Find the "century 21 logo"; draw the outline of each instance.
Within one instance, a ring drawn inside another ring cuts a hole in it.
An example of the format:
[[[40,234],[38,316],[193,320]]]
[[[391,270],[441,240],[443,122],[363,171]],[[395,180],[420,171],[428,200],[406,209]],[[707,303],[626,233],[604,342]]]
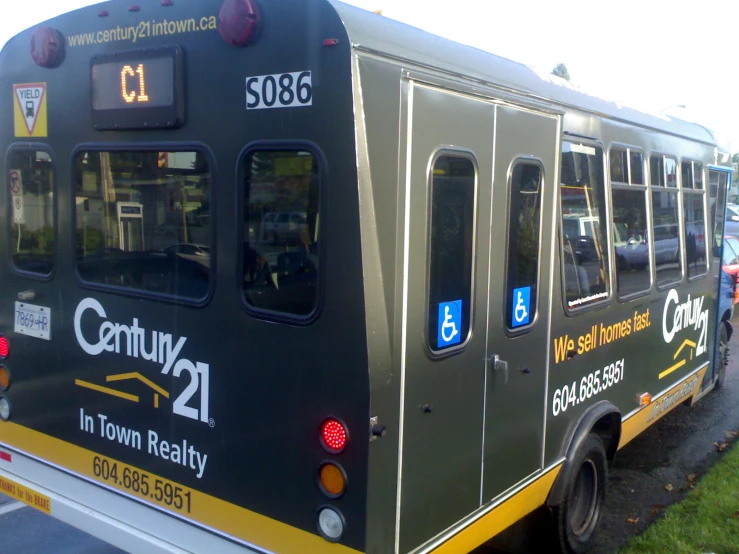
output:
[[[190,374],[190,383],[173,402],[173,412],[184,417],[208,423],[212,426],[214,422],[209,419],[209,365],[201,362],[193,362],[185,358],[177,358],[187,342],[187,337],[180,337],[175,344],[172,334],[153,330],[149,332],[144,328],[139,327],[138,319],[134,317],[131,326],[108,321],[106,312],[100,302],[92,298],[85,298],[77,306],[74,319],[74,327],[77,340],[81,348],[90,355],[98,355],[105,351],[122,354],[122,343],[125,343],[125,356],[140,358],[162,365],[161,373],[167,376],[171,370],[174,377],[180,377],[183,371]],[[104,320],[100,322],[97,337],[85,337],[82,332],[81,323],[83,316],[88,309]],[[168,396],[167,392],[138,373],[127,373],[122,375],[108,376],[107,381],[118,381],[135,376],[149,385]],[[122,395],[113,389],[83,382],[77,382],[83,386],[125,398],[132,395]],[[200,409],[186,405],[199,390],[200,392]],[[158,396],[155,405],[158,407]]]
[[[703,310],[704,296],[692,298],[688,294],[686,302],[680,303],[679,294],[675,289],[671,289],[668,293],[663,312],[662,325],[663,337],[666,343],[670,343],[678,332],[691,327],[699,333],[696,348],[696,355],[700,356],[707,351],[707,334],[709,310]],[[674,310],[671,310],[672,304],[674,304]]]

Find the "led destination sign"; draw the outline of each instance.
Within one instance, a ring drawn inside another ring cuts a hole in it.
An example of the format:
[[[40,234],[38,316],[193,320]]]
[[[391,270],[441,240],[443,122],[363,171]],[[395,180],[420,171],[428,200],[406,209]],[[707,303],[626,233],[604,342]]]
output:
[[[91,91],[93,124],[96,129],[109,130],[174,128],[182,124],[184,119],[184,104],[182,78],[182,50],[177,46],[95,56],[91,62]]]
[[[134,60],[126,62],[115,62],[92,65],[92,95],[93,109],[98,110],[123,109],[137,109],[151,107],[171,106],[174,100],[173,65],[171,57]]]

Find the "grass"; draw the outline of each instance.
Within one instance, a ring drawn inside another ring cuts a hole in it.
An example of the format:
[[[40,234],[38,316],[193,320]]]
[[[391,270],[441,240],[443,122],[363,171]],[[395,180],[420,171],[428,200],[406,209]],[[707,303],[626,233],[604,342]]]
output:
[[[662,518],[658,519],[642,534],[634,538],[628,546],[620,551],[620,554],[657,553],[674,553],[697,554],[707,553],[722,554],[735,554],[739,552],[739,448],[737,442],[726,450],[725,457],[712,468],[709,473],[700,480],[684,500],[669,507]]]

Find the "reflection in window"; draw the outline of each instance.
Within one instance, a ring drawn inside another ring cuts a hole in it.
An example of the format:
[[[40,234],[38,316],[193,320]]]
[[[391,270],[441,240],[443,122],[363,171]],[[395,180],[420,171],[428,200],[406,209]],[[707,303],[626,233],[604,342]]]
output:
[[[653,225],[654,257],[658,286],[664,286],[680,281],[682,277],[682,269],[680,251],[679,228],[678,193],[674,191],[659,191],[653,190],[652,195]]]
[[[603,155],[601,147],[563,142],[561,185],[561,211],[563,230],[562,252],[567,307],[572,308],[588,305],[607,298],[609,294],[609,273],[608,250],[605,225],[600,225],[601,221],[606,221]]]
[[[724,218],[716,218],[717,211],[722,214],[726,212],[726,201],[725,194],[727,183],[727,172],[713,170],[709,170],[709,200],[711,212],[711,228],[713,232],[713,243],[716,251],[720,251],[723,239],[724,231]],[[718,194],[719,189],[725,193],[721,195]],[[725,217],[731,217],[732,214],[727,213]]]
[[[692,189],[694,188],[692,162],[688,161],[683,161],[681,164],[681,168],[682,184],[683,188]]]
[[[618,290],[619,296],[623,297],[648,290],[651,284],[651,269],[650,256],[647,235],[647,217],[646,194],[644,190],[620,188],[612,190],[613,207],[614,242],[617,260],[616,267]]]
[[[683,200],[684,204],[685,222],[685,238],[686,266],[688,277],[696,277],[707,273],[707,261],[705,231],[705,214],[702,193],[693,193],[685,192]]]
[[[678,188],[677,175],[677,163],[675,159],[667,157],[665,157],[664,161],[666,177],[666,187]]]
[[[11,226],[11,248],[13,263],[17,269],[43,275],[51,274],[54,264],[55,242],[54,209],[54,175],[51,158],[47,152],[14,150],[9,155],[7,161],[9,197],[11,204],[8,220]]]
[[[245,158],[243,262],[243,293],[248,304],[254,308],[302,316],[311,315],[317,304],[319,257],[319,197],[320,169],[318,161],[311,152],[284,149],[251,151]]]
[[[609,156],[611,175],[611,182],[626,183],[629,183],[628,160],[627,151],[618,149],[612,149]]]
[[[539,256],[540,247],[541,181],[540,167],[531,163],[517,163],[513,170],[511,179],[507,262],[508,266],[505,315],[508,328],[514,329],[534,322],[537,308]]]
[[[472,296],[473,241],[474,231],[476,171],[472,160],[463,156],[442,155],[434,162],[431,190],[428,333],[429,348],[436,351],[464,343],[469,332]]]
[[[664,169],[664,160],[663,156],[659,155],[651,155],[650,158],[650,168],[651,186],[665,186]]]
[[[644,185],[643,158],[642,153],[637,151],[630,151],[630,162],[631,178],[630,182],[634,185]]]
[[[699,190],[703,190],[703,183],[702,164],[698,162],[693,162],[694,186],[695,189]]]
[[[210,170],[207,158],[199,152],[153,152],[149,151],[99,152],[90,151],[78,154],[74,161],[76,192],[76,242],[78,271],[83,280],[95,283],[193,299],[203,298],[209,289],[211,232],[210,223]]]

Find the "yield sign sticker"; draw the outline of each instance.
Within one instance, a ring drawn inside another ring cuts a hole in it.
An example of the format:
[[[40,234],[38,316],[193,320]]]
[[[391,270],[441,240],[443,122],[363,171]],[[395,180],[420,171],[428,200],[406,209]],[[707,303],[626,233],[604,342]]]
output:
[[[46,83],[32,83],[28,84],[14,84],[14,125],[16,137],[47,137]]]

